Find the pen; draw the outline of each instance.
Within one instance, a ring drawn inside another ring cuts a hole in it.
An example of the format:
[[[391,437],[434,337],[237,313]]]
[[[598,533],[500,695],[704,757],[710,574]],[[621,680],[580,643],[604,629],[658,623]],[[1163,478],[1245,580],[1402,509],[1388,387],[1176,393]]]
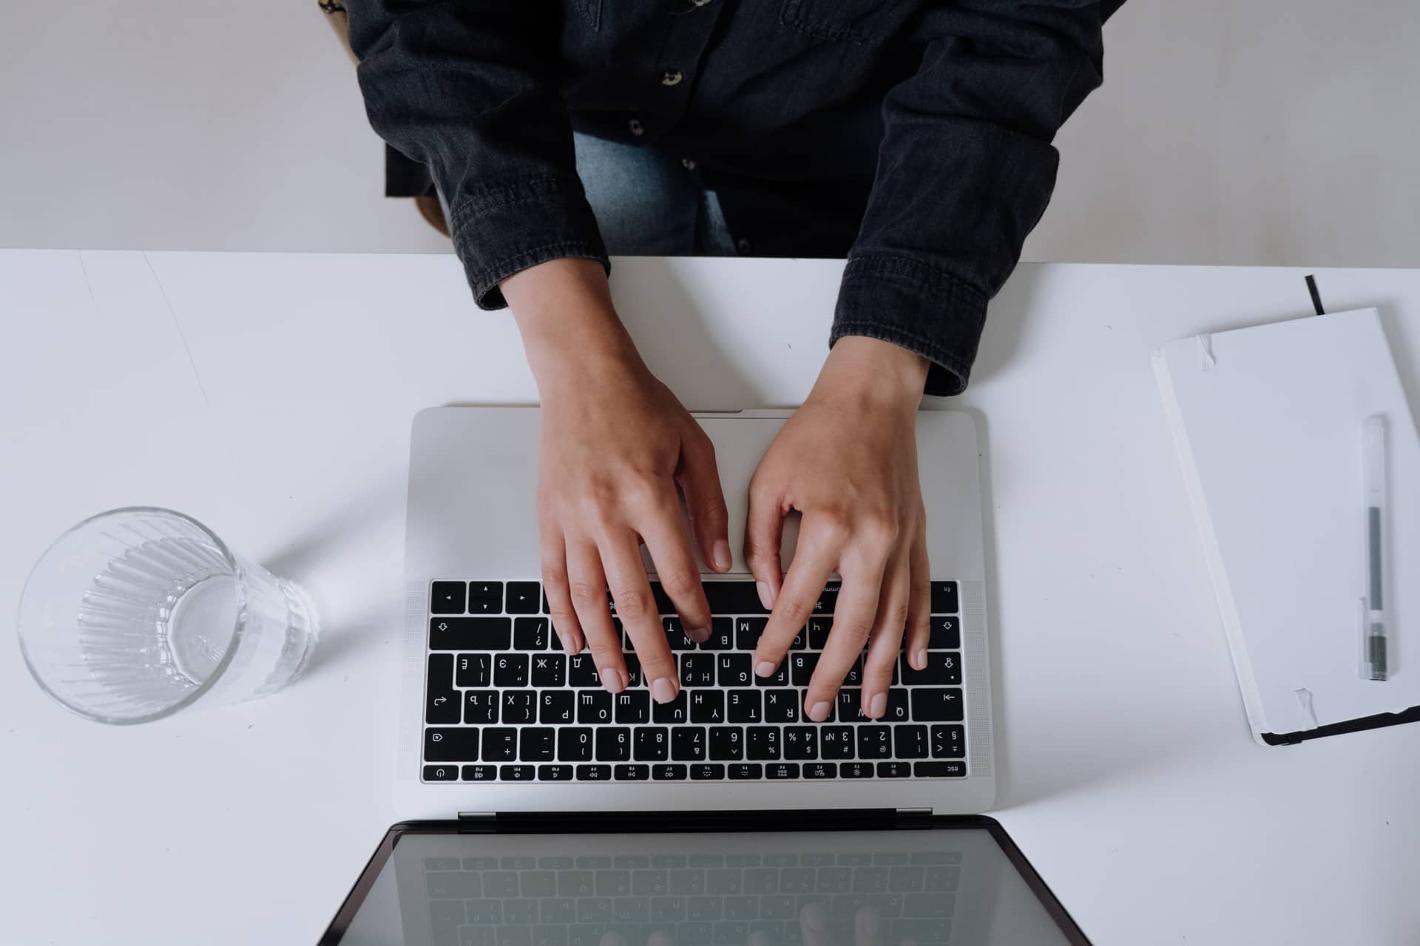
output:
[[[1367,585],[1363,623],[1363,676],[1372,681],[1388,680],[1389,668],[1384,593],[1384,541],[1386,513],[1386,428],[1384,415],[1372,415],[1364,420],[1362,434],[1362,456],[1366,537]]]

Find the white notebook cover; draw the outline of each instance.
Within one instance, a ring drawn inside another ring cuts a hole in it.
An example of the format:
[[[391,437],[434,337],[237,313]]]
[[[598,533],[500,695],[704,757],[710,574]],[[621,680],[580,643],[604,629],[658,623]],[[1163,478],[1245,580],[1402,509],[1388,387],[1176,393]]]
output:
[[[1299,733],[1358,718],[1403,711],[1420,703],[1420,440],[1376,309],[1368,309],[1297,319],[1177,340],[1154,353],[1155,371],[1196,514],[1253,736]],[[1360,603],[1366,587],[1365,521],[1360,434],[1365,417],[1383,413],[1388,424],[1389,560],[1386,567],[1392,676],[1387,682],[1361,679]]]

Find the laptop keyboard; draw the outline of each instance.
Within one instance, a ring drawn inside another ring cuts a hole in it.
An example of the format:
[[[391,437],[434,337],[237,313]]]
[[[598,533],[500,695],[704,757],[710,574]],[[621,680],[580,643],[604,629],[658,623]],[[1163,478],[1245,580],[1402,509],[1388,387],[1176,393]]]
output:
[[[766,942],[782,946],[801,943],[801,913],[812,904],[821,909],[830,929],[853,931],[853,916],[866,908],[877,917],[883,943],[938,944],[949,939],[962,868],[962,854],[950,851],[905,853],[883,852],[661,856],[500,857],[433,857],[423,860],[434,943],[458,946],[605,946],[604,934],[615,931],[626,944],[646,943],[653,931],[677,946]]]
[[[933,582],[928,667],[916,672],[900,655],[884,718],[870,721],[860,713],[861,658],[849,674],[828,720],[816,724],[803,715],[804,693],[830,629],[837,584],[829,585],[775,677],[760,679],[752,671],[753,652],[768,618],[751,581],[706,581],[705,592],[714,617],[710,639],[697,645],[686,637],[668,597],[652,582],[668,641],[678,664],[682,691],[672,704],[655,704],[641,678],[637,658],[622,632],[630,686],[615,696],[602,688],[589,652],[570,657],[560,649],[538,581],[436,581],[431,582],[422,777],[424,782],[671,782],[939,778],[967,776],[960,613],[956,581]]]

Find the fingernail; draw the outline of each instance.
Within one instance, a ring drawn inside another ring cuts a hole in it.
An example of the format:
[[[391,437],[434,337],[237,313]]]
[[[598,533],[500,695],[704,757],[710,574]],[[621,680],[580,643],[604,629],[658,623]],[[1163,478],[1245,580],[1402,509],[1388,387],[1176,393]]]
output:
[[[716,569],[720,571],[727,571],[731,568],[732,562],[732,558],[728,541],[722,539],[716,542],[713,549],[713,563]]]
[[[651,687],[652,696],[655,702],[662,704],[670,703],[677,697],[676,684],[669,678],[663,677],[653,680]]]
[[[927,661],[927,652],[925,648],[919,648],[912,653],[912,664],[914,669],[920,671],[925,669]]]
[[[887,693],[878,693],[872,699],[870,705],[869,714],[871,718],[876,719],[881,718],[885,712],[886,708],[887,697]]]
[[[611,669],[603,671],[599,671],[599,675],[605,689],[614,694],[622,691],[625,687],[625,681],[619,670]]]
[[[756,581],[756,588],[759,599],[763,607],[767,610],[773,610],[774,596],[768,584],[762,581]]]
[[[710,629],[703,627],[688,629],[686,633],[691,640],[698,643],[702,643],[709,639],[710,635]]]
[[[809,718],[813,721],[818,722],[823,722],[828,718],[831,712],[831,704],[826,701],[821,701],[812,705],[808,713]]]
[[[760,661],[755,668],[755,672],[758,677],[769,677],[774,675],[777,669],[774,663],[767,661]]]

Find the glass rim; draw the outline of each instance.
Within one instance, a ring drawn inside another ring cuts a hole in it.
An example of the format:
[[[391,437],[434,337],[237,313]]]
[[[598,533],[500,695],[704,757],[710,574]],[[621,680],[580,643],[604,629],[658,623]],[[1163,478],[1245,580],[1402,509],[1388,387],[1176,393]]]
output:
[[[240,601],[232,635],[224,653],[207,678],[181,699],[149,714],[131,717],[109,717],[90,711],[62,697],[49,686],[32,661],[25,643],[24,613],[32,582],[59,546],[77,533],[103,520],[124,515],[143,514],[176,519],[194,527],[212,542],[238,581],[238,595],[242,594],[241,584],[242,568],[228,546],[209,528],[192,516],[166,507],[150,506],[126,506],[103,511],[87,517],[66,530],[50,542],[28,573],[20,593],[16,618],[16,634],[22,658],[32,678],[44,693],[66,709],[88,720],[113,725],[129,725],[150,722],[170,716],[193,703],[210,690],[224,674],[231,662],[245,630],[245,608]]]

